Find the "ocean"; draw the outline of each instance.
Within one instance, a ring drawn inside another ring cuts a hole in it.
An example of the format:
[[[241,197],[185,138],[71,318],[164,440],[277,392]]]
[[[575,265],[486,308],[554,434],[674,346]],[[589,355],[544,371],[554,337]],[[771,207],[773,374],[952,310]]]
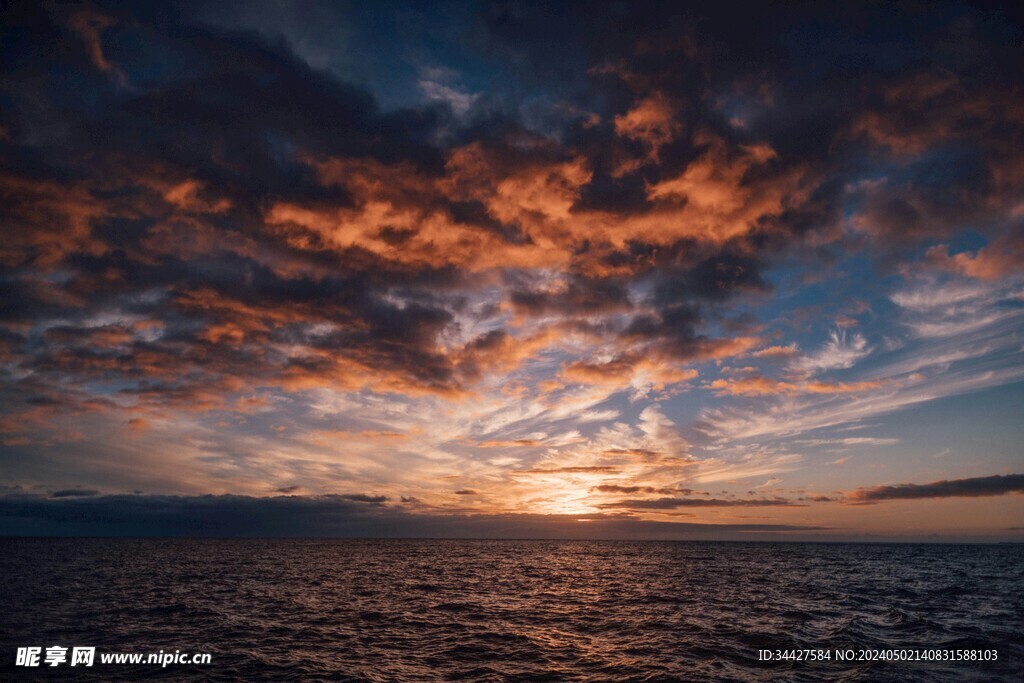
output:
[[[0,538],[0,648],[2,680],[411,681],[1021,681],[1024,673],[1024,546],[1013,545],[847,544],[462,540],[28,539]],[[180,653],[209,653],[210,664],[102,664],[100,653]],[[96,647],[94,666],[44,663],[49,647]],[[905,651],[988,652],[988,660],[907,661]],[[41,647],[39,666],[17,665],[18,647]]]

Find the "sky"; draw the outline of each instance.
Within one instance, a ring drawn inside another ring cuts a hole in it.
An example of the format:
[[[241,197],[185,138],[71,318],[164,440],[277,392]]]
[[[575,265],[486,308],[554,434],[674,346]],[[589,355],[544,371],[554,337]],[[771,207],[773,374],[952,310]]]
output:
[[[1024,64],[1020,23],[989,5],[953,3],[388,2],[0,3],[0,533],[13,534],[408,536],[807,540],[1020,540],[1024,531]]]

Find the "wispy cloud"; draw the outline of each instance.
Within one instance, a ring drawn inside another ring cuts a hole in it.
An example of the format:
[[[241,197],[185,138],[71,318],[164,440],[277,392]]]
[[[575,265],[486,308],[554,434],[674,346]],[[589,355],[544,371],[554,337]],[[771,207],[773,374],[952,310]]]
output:
[[[902,439],[894,438],[864,437],[845,437],[843,438],[821,439],[803,439],[794,441],[794,445],[809,446],[858,446],[862,445],[875,446],[886,446],[900,444]]]
[[[423,79],[418,82],[418,86],[426,98],[431,101],[444,103],[451,107],[452,111],[461,116],[465,116],[480,97],[479,93],[472,93],[461,90],[451,85],[432,80]]]
[[[849,333],[845,329],[832,331],[829,335],[829,340],[815,351],[794,360],[790,365],[793,369],[812,374],[830,370],[849,368],[871,352],[865,337],[860,332]]]

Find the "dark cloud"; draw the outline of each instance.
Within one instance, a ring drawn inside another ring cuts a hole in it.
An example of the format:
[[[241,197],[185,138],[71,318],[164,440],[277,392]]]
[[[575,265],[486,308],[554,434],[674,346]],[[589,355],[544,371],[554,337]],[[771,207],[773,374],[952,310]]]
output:
[[[441,151],[425,141],[435,130],[429,111],[381,113],[368,91],[315,71],[280,46],[244,33],[222,31],[192,22],[184,13],[125,6],[84,10],[56,6],[47,13],[24,2],[5,5],[5,91],[10,119],[0,135],[0,155],[7,167],[0,181],[0,223],[11,236],[0,252],[4,265],[2,319],[16,321],[59,315],[70,322],[29,348],[23,362],[46,375],[101,379],[150,375],[163,358],[191,362],[193,372],[178,372],[178,390],[199,392],[222,375],[251,378],[257,356],[271,363],[263,368],[292,384],[340,371],[351,375],[351,366],[392,374],[396,387],[405,382],[443,392],[459,388],[451,363],[435,351],[435,337],[452,319],[448,302],[432,293],[454,276],[427,268],[381,268],[379,259],[356,250],[326,261],[316,249],[292,249],[266,230],[263,217],[271,202],[297,202],[314,206],[351,207],[354,200],[345,186],[325,184],[303,154],[375,159],[384,164],[405,163],[428,172],[441,168]],[[130,310],[135,316],[152,316],[164,326],[158,340],[126,339],[116,346],[97,349],[91,342],[95,334],[83,319],[105,310]],[[266,343],[296,341],[304,328],[318,323],[335,327],[335,332],[304,341],[316,350],[302,359],[268,358]],[[39,269],[60,263],[71,276],[57,285],[44,279]],[[40,78],[43,72],[55,77],[65,90],[79,95],[66,101]],[[408,299],[430,300],[399,306],[383,298],[402,286]],[[25,59],[39,44],[50,45],[42,62]],[[283,276],[279,267],[291,258],[296,271]],[[41,131],[51,123],[62,130],[58,138]],[[104,77],[116,64],[124,78]]]
[[[696,492],[689,489],[667,488],[658,488],[649,486],[629,485],[620,485],[604,484],[593,487],[591,490],[603,493],[611,493],[632,494],[641,493],[671,495],[689,495]]]
[[[532,315],[541,315],[553,313],[560,313],[564,315],[588,315],[632,308],[631,303],[625,283],[611,278],[605,279],[593,279],[578,277],[572,279],[565,289],[554,293],[546,291],[534,291],[522,289],[513,289],[510,294],[510,301],[517,310]]]
[[[643,458],[655,458],[663,454],[659,451],[647,449],[634,448],[630,449],[615,448],[603,451],[603,455],[618,456],[637,456]]]
[[[753,250],[743,254],[745,247],[739,244],[730,244],[713,254],[697,261],[684,270],[674,271],[671,262],[678,257],[661,257],[668,261],[660,273],[655,292],[655,302],[667,306],[695,299],[722,300],[744,291],[766,291],[770,289],[761,276],[763,265]],[[692,250],[692,245],[682,245],[681,251]]]
[[[905,500],[956,497],[977,497],[996,496],[1017,493],[1024,493],[1024,474],[1013,474],[939,481],[923,484],[906,484],[871,487],[858,489],[847,495],[847,501],[856,504],[867,504],[890,500]]]
[[[770,291],[764,273],[776,255],[816,230],[815,243],[828,243],[846,200],[863,232],[895,247],[947,235],[963,223],[1000,230],[1000,219],[1020,191],[1013,141],[1021,136],[1019,94],[989,59],[1010,56],[1010,28],[968,6],[950,5],[926,14],[869,6],[838,14],[824,8],[779,12],[743,6],[741,27],[731,7],[676,8],[660,4],[530,7],[495,2],[477,9],[470,49],[511,61],[539,93],[557,93],[569,115],[555,135],[531,129],[522,110],[498,108],[459,127],[431,106],[383,111],[368,89],[311,67],[285,46],[251,31],[229,31],[194,19],[192,6],[94,5],[88,9],[11,2],[4,6],[0,222],[9,238],[0,249],[0,320],[23,323],[58,317],[68,322],[39,340],[22,340],[19,362],[53,378],[106,379],[147,377],[173,357],[191,364],[176,382],[183,395],[226,376],[296,388],[322,383],[458,394],[482,376],[475,348],[446,354],[437,342],[455,330],[460,300],[451,290],[473,286],[470,268],[489,255],[508,280],[504,297],[515,311],[532,316],[605,317],[587,328],[594,335],[621,330],[621,345],[677,361],[725,356],[734,347],[706,332],[736,297]],[[112,308],[162,322],[160,339],[113,339],[131,330],[114,330],[98,348],[89,317]],[[548,267],[551,248],[567,256],[562,287],[538,287],[515,271]],[[881,51],[873,37],[840,29],[849,22],[901,37],[906,52]],[[442,219],[466,233],[442,247],[432,226]],[[365,226],[365,207],[387,205],[396,218]],[[365,230],[362,239],[337,243],[337,225]],[[886,183],[857,183],[880,164],[889,173]],[[298,343],[308,352],[285,358],[269,348]],[[646,308],[621,325],[608,316]],[[65,269],[65,280],[44,277],[54,267]],[[650,293],[650,301],[637,300],[630,287]],[[158,396],[135,386],[134,396]]]
[[[690,507],[801,507],[802,504],[781,498],[763,499],[721,499],[699,498],[658,498],[656,499],[631,499],[599,504],[598,507],[605,509],[667,510]]]
[[[396,506],[370,505],[340,496],[255,498],[243,496],[192,496],[108,495],[85,498],[49,499],[37,496],[0,497],[0,533],[7,535],[195,536],[334,537],[477,538],[597,538],[642,539],[731,538],[824,531],[822,527],[778,524],[713,524],[650,522],[605,515],[593,515],[587,524],[579,524],[577,516],[555,515],[472,515],[462,516],[414,514]]]
[[[559,473],[599,473],[614,474],[619,472],[618,468],[610,466],[579,466],[577,467],[541,468],[513,472],[516,474],[536,474]]]
[[[89,497],[99,495],[99,491],[92,489],[85,489],[76,488],[72,489],[63,489],[55,491],[50,495],[53,498]]]
[[[343,500],[369,504],[374,505],[379,505],[387,502],[389,498],[383,495],[357,494],[342,494],[335,497]]]

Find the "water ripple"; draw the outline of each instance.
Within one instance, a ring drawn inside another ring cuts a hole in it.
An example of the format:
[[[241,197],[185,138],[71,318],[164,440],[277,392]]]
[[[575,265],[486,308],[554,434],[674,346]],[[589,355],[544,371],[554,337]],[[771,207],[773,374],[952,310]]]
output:
[[[478,541],[4,539],[0,567],[6,586],[0,601],[3,680],[28,674],[11,666],[16,645],[94,645],[102,652],[211,651],[215,662],[209,668],[100,666],[74,674],[97,680],[169,679],[319,681],[775,681],[1020,680],[1024,652],[1019,635],[1024,629],[1024,550],[1017,546],[850,545]],[[791,662],[766,664],[757,660],[758,649],[825,648],[940,648],[998,649],[1000,660],[993,663]],[[35,668],[33,677],[52,673]]]

